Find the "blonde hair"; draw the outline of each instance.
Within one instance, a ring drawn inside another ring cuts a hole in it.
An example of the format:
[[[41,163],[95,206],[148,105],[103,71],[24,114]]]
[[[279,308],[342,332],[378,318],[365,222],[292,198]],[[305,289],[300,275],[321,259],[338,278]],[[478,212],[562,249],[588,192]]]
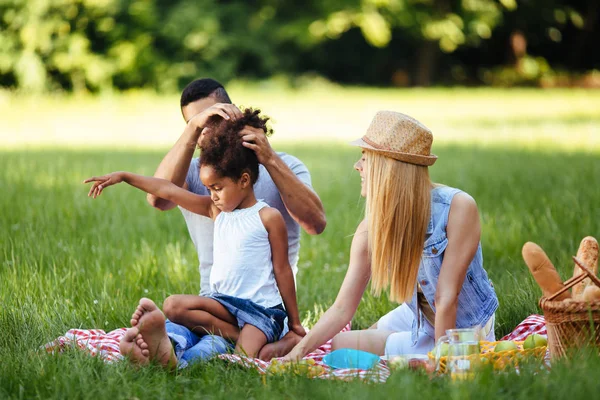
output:
[[[389,287],[390,299],[399,302],[410,301],[413,294],[430,216],[432,186],[427,167],[401,162],[371,151],[366,151],[366,173],[367,179],[366,202],[366,214],[368,222],[368,238],[371,263],[371,289],[376,296]]]

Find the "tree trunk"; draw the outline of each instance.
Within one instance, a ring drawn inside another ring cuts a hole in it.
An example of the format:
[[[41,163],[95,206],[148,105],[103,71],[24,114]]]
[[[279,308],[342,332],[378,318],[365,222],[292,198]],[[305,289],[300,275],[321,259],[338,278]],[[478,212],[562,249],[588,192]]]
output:
[[[600,3],[596,0],[587,1],[587,9],[584,16],[584,27],[575,35],[575,39],[572,44],[569,60],[569,64],[566,68],[573,69],[581,68],[583,63],[581,61],[586,55],[584,52],[586,48],[586,44],[593,33],[600,14]]]
[[[422,42],[422,44],[419,48],[416,57],[416,72],[415,70],[413,85],[416,86],[430,86],[433,80],[438,58],[439,50],[437,42],[433,41],[426,41],[428,40]]]

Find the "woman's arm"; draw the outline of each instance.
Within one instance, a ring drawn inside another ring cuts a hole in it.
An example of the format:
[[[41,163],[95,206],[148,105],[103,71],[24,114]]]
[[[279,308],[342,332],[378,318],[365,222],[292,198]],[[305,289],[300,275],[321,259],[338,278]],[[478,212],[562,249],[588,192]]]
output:
[[[477,206],[473,198],[465,193],[458,193],[452,200],[447,227],[448,244],[446,248],[442,264],[435,296],[435,306],[436,310],[435,321],[435,334],[436,340],[445,334],[445,330],[454,328],[456,324],[456,317],[458,301],[458,297],[463,285],[467,270],[477,250],[480,240],[481,228]]]
[[[303,337],[306,333],[300,322],[293,272],[289,263],[288,248],[287,230],[284,219],[279,211],[274,208],[264,208],[260,210],[260,217],[267,231],[271,248],[273,269],[278,288],[288,315],[288,321],[289,329]]]
[[[95,198],[101,194],[104,188],[121,182],[125,182],[143,191],[172,202],[192,212],[212,218],[215,216],[215,212],[213,203],[209,196],[205,196],[197,195],[189,191],[178,186],[167,180],[158,178],[148,177],[128,172],[118,171],[102,176],[89,178],[84,181],[84,183],[94,182],[87,196]]]
[[[356,231],[351,246],[349,267],[342,285],[334,303],[324,314],[310,331],[294,348],[284,359],[288,361],[300,359],[337,334],[354,316],[370,278],[370,261],[368,252],[367,229],[367,222],[363,219]]]

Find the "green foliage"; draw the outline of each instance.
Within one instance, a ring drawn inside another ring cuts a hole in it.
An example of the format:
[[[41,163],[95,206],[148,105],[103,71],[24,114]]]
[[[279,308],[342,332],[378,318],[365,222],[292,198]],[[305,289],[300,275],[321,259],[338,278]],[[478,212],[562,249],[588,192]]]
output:
[[[77,91],[92,90],[108,90],[114,86],[121,89],[146,86],[171,91],[199,75],[208,75],[224,80],[236,75],[247,63],[249,70],[258,75],[265,75],[274,71],[278,62],[273,51],[279,40],[269,25],[276,11],[266,0],[257,5],[239,1],[221,4],[215,0],[148,1],[144,0],[13,0],[0,3],[0,15],[6,25],[1,34],[0,76],[7,82],[29,92],[62,89]]]
[[[281,74],[292,75],[315,71],[333,80],[363,83],[429,84],[438,64],[455,65],[457,56],[463,65],[479,68],[478,59],[458,53],[466,49],[478,49],[489,54],[488,46],[505,55],[511,32],[520,31],[535,44],[531,57],[551,58],[565,68],[595,69],[600,65],[598,56],[586,53],[600,32],[594,18],[598,11],[592,0],[379,0],[362,0],[287,2],[279,0],[236,1],[200,0],[0,0],[0,85],[35,92],[63,90],[77,92],[146,87],[165,92],[176,90],[198,76],[210,76],[225,81],[235,78],[265,78]],[[496,66],[513,63],[509,51],[507,58],[489,57],[485,64]],[[412,66],[410,74],[421,76],[411,80],[403,78],[408,65]],[[345,67],[351,68],[352,80],[345,77]],[[500,32],[500,40],[491,40]]]
[[[428,1],[420,0],[362,0],[351,8],[345,8],[327,15],[325,20],[318,20],[311,24],[311,33],[320,38],[335,38],[352,27],[359,27],[368,42],[377,47],[386,47],[389,43],[394,29],[401,29],[418,41],[428,40],[437,42],[443,51],[452,52],[464,44],[478,45],[482,39],[490,38],[493,30],[502,20],[502,5],[493,0],[465,0],[458,2],[443,0]],[[514,2],[506,0],[505,8],[514,7]]]

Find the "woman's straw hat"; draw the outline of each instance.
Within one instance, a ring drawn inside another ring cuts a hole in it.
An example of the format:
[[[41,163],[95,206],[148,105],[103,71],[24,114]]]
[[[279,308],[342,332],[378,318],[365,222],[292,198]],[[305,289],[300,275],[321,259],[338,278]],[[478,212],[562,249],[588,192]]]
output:
[[[430,153],[433,137],[431,131],[418,121],[411,117],[398,112],[388,111],[378,111],[363,137],[350,143],[350,144],[379,153],[385,156],[401,161],[413,164],[425,166],[433,165],[438,157]]]

